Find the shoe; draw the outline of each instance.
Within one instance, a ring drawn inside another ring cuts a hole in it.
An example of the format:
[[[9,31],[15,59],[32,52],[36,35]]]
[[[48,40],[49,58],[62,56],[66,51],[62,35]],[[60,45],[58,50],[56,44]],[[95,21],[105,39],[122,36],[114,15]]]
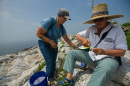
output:
[[[63,80],[58,82],[58,86],[67,86],[65,85],[70,86],[74,86],[74,80],[72,79],[69,80],[66,78],[64,79]]]

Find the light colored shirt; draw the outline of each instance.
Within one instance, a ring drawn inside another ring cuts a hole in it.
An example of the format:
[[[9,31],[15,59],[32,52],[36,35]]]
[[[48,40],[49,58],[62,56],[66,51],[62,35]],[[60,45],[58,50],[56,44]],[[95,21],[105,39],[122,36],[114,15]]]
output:
[[[94,33],[97,33],[97,27],[94,25],[87,29],[83,31],[78,33],[80,35],[85,38],[89,38],[90,44],[91,42],[91,47],[94,48],[99,41],[102,36],[104,32],[108,31],[111,27],[112,26],[113,26],[112,28],[104,39],[98,44],[96,48],[100,48],[108,50],[117,49],[127,50],[127,46],[126,37],[124,32],[121,27],[117,26],[113,25],[115,24],[109,23],[107,27],[101,32],[100,36],[99,36],[96,34]],[[100,58],[107,57],[111,57],[107,55],[95,55],[92,51],[90,52],[89,53],[90,57],[95,57],[95,60],[102,59]]]
[[[40,25],[42,27],[46,30],[47,30],[46,35],[47,37],[57,43],[58,43],[58,39],[61,38],[62,35],[66,34],[66,31],[63,25],[60,25],[60,29],[58,29],[55,21],[56,21],[54,17],[54,21],[51,20],[51,18],[47,18],[43,20]],[[52,28],[48,28],[52,25],[53,24]],[[62,26],[63,26],[63,27],[62,28]],[[52,32],[52,30],[53,30],[53,31]]]

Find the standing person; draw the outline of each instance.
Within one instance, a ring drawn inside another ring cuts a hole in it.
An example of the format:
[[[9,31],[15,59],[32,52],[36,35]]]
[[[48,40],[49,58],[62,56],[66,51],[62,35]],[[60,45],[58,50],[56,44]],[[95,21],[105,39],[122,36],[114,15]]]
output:
[[[38,40],[38,44],[41,52],[42,53],[44,58],[46,62],[46,72],[48,77],[48,81],[53,81],[54,79],[54,75],[56,67],[56,61],[58,50],[58,39],[62,37],[61,36],[63,37],[66,42],[74,48],[76,48],[75,46],[68,37],[65,29],[63,25],[67,20],[67,19],[71,20],[69,16],[69,12],[66,9],[62,8],[62,10],[61,8],[57,14],[57,17],[55,18],[51,17],[43,20],[40,25],[37,31],[37,37],[41,38]]]
[[[74,85],[74,82],[72,77],[74,69],[75,63],[75,61],[79,61],[87,64],[90,66],[91,66],[95,67],[94,71],[87,85],[88,86],[106,86],[107,83],[112,79],[114,74],[118,68],[119,67],[119,63],[118,61],[119,57],[117,58],[116,56],[123,56],[125,53],[127,49],[127,45],[126,38],[125,34],[121,27],[115,25],[107,21],[108,20],[116,18],[123,17],[123,15],[108,15],[107,4],[103,3],[96,5],[95,7],[94,5],[93,12],[93,13],[90,20],[84,23],[84,24],[89,23],[87,24],[92,24],[94,23],[96,25],[93,25],[89,28],[84,31],[78,33],[76,37],[82,44],[83,46],[88,47],[88,46],[93,48],[92,51],[86,52],[88,51],[78,50],[72,50],[68,52],[63,68],[63,69],[67,71],[67,77],[61,81],[58,82],[58,85],[61,86],[68,84],[70,85]],[[103,37],[101,36],[105,37],[99,44],[99,40]],[[106,35],[106,31],[107,33],[106,37],[104,36],[104,32]],[[88,38],[89,38],[89,40],[85,39]]]

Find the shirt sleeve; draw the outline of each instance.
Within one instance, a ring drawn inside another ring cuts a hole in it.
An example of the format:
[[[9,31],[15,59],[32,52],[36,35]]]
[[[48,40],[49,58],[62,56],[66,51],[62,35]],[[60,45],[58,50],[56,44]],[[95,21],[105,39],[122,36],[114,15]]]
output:
[[[120,49],[127,50],[127,46],[126,37],[124,32],[121,27],[116,28],[117,32],[116,32],[115,45],[115,49]]]
[[[89,38],[89,35],[91,27],[83,31],[78,33],[77,36],[78,34],[85,38]]]
[[[49,18],[44,19],[41,23],[40,26],[46,30],[48,30],[48,29],[50,26],[52,22],[53,21]]]

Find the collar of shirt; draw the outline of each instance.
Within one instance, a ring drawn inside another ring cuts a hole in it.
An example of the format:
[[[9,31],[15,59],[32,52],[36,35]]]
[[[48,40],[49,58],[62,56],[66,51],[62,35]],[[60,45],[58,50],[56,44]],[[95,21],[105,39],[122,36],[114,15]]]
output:
[[[103,34],[104,33],[110,29],[112,25],[113,26],[115,26],[111,23],[110,22],[102,32],[101,31],[100,38],[101,38]],[[97,33],[97,28],[95,24],[94,26],[96,30],[95,29],[95,33]]]

